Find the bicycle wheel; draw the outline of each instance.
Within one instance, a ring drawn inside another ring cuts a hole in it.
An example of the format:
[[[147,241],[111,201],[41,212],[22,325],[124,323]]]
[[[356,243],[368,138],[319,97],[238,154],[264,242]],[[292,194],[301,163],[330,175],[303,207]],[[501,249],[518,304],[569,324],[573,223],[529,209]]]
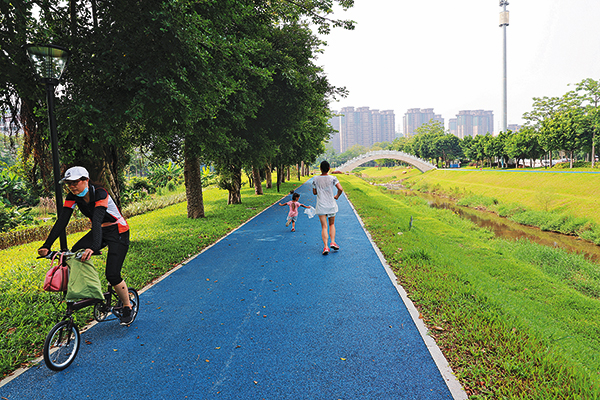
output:
[[[132,319],[131,324],[134,321],[137,315],[139,308],[139,296],[136,289],[130,288],[129,289],[129,297],[132,309]]]
[[[48,334],[45,341],[43,350],[44,360],[48,368],[55,371],[61,371],[68,367],[74,360],[80,347],[80,334],[76,325],[70,320],[63,320],[55,325]]]

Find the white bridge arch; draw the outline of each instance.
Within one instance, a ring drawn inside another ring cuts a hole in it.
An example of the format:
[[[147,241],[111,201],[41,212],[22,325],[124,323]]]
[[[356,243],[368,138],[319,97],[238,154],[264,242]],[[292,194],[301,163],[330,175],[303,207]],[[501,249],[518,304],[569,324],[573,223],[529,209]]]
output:
[[[361,165],[367,162],[379,159],[392,159],[399,160],[414,166],[421,172],[425,172],[433,169],[437,169],[434,165],[417,157],[400,151],[381,150],[379,151],[374,151],[363,154],[348,161],[336,169],[337,171],[344,172],[349,172]]]

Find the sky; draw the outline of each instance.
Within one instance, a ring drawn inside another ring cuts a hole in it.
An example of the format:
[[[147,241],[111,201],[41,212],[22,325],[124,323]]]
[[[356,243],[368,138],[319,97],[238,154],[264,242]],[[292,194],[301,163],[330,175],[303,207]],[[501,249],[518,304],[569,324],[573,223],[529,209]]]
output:
[[[355,30],[332,29],[332,33],[321,38],[328,43],[316,63],[322,66],[331,84],[348,88],[349,96],[330,105],[335,111],[347,106],[395,111],[397,131],[402,131],[402,118],[409,108],[431,108],[443,117],[447,128],[449,119],[455,118],[460,110],[493,110],[495,135],[499,132],[502,118],[503,62],[503,30],[499,26],[499,15],[502,10],[498,0],[355,0],[354,7],[345,12],[337,7],[332,17],[357,21]],[[531,111],[534,97],[561,96],[585,78],[600,79],[600,0],[509,0],[510,24],[507,28],[507,124],[524,124],[523,113]]]

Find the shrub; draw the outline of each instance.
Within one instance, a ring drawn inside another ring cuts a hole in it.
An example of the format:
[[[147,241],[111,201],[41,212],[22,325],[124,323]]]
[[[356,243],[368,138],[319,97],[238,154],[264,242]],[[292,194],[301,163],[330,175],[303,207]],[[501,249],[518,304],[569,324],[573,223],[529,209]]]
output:
[[[127,185],[127,190],[138,191],[144,189],[150,194],[156,193],[156,188],[147,178],[139,177],[134,177],[130,179]]]
[[[202,166],[202,187],[204,188],[213,185],[217,185],[218,181],[218,173],[208,166],[204,166],[203,168]]]
[[[130,190],[123,193],[122,192],[121,199],[122,205],[125,206],[133,203],[138,202],[145,200],[149,196],[148,192],[144,189],[139,189],[141,190]]]
[[[457,205],[470,207],[474,208],[481,207],[487,208],[498,204],[498,199],[492,198],[480,195],[470,195],[472,196],[465,197],[461,199],[457,202]]]
[[[35,224],[35,220],[30,214],[32,208],[24,207],[7,207],[0,205],[0,232],[5,232],[10,230],[19,226],[25,226]]]
[[[10,205],[31,206],[36,204],[37,199],[31,195],[27,182],[15,173],[7,169],[0,171],[0,199],[6,206]]]
[[[149,178],[154,185],[158,187],[166,187],[169,181],[174,181],[177,185],[183,178],[183,168],[170,160],[167,164],[159,165],[154,166],[151,171]]]
[[[6,249],[11,247],[28,243],[35,241],[45,240],[48,236],[53,225],[42,225],[44,226],[27,227],[23,229],[15,230],[7,232],[0,232],[0,250]],[[90,221],[86,218],[82,218],[78,219],[72,219],[66,229],[67,234],[78,232],[90,229]]]

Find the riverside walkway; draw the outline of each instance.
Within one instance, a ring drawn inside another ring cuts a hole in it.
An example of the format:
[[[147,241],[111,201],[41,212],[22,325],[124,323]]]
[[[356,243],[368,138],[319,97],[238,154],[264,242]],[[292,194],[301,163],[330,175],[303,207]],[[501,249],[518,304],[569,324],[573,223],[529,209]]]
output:
[[[275,204],[140,293],[140,313],[131,327],[121,327],[114,321],[94,325],[82,334],[83,344],[73,364],[63,372],[54,372],[46,368],[43,362],[0,384],[0,398],[9,400],[80,399],[396,399],[438,400],[467,398],[418,317],[418,313],[404,295],[369,238],[344,194],[339,200],[339,212],[336,218],[338,251],[323,257],[318,217],[310,219],[301,212],[294,232],[284,225],[288,209]],[[308,182],[298,189],[301,203],[316,205]]]

